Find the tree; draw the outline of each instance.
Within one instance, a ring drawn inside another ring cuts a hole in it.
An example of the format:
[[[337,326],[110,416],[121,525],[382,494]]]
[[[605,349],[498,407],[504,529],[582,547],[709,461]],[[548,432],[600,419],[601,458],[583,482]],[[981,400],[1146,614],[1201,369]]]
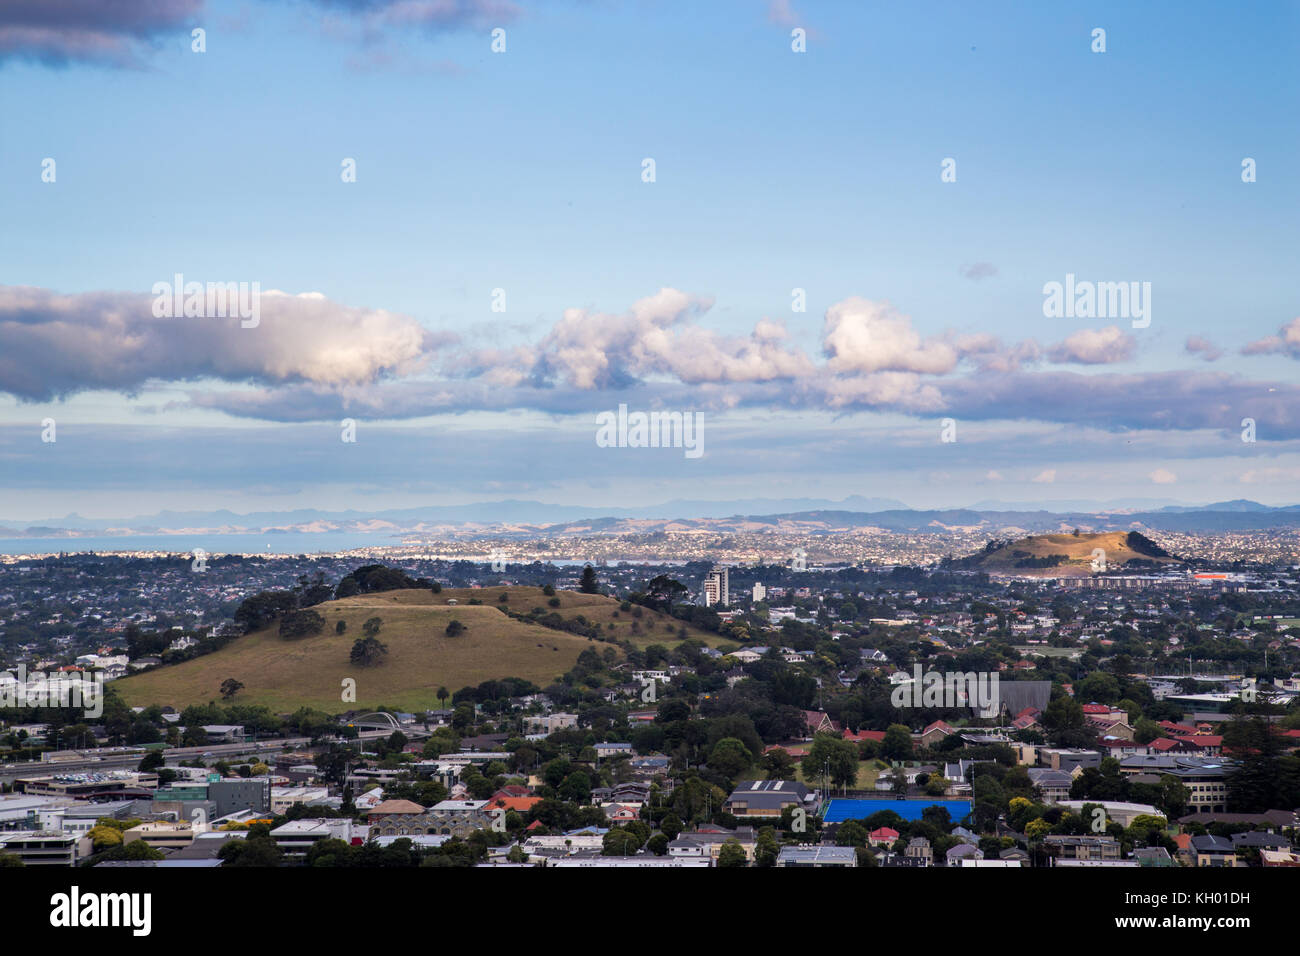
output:
[[[1267,721],[1259,717],[1233,719],[1224,730],[1224,743],[1244,751],[1236,767],[1226,778],[1228,812],[1259,812],[1293,804],[1295,794],[1286,792],[1289,773],[1284,772],[1284,765],[1278,736]]]
[[[1147,717],[1140,718],[1134,727],[1134,741],[1139,744],[1146,744],[1162,736],[1163,731],[1159,724]]]
[[[768,779],[795,780],[795,761],[788,752],[780,747],[776,747],[766,753],[763,757],[761,765],[767,775]]]
[[[155,749],[147,752],[141,761],[138,768],[139,772],[148,772],[157,770],[165,766],[165,757],[161,749]]]
[[[930,776],[925,785],[925,791],[928,796],[935,797],[940,797],[945,794],[949,785],[949,781],[939,774],[934,774]]]
[[[880,753],[883,758],[893,761],[900,760],[907,760],[913,758],[913,743],[910,730],[907,726],[900,724],[893,724],[888,727],[882,742]]]
[[[270,835],[270,827],[266,824],[254,824],[249,830],[246,839],[233,839],[226,842],[218,852],[218,857],[223,860],[225,866],[246,867],[264,867],[281,865],[284,855]],[[140,844],[145,841],[135,841]]]
[[[738,738],[727,737],[718,741],[710,753],[707,761],[709,768],[721,774],[734,782],[739,776],[750,768],[753,762],[753,755]]]
[[[1161,795],[1157,805],[1164,810],[1170,819],[1176,819],[1184,814],[1190,795],[1189,789],[1183,784],[1179,778],[1171,774],[1161,775],[1159,786]]]
[[[305,609],[286,612],[280,621],[279,636],[285,639],[294,639],[319,634],[324,628],[326,623],[323,617],[314,610]]]
[[[744,867],[748,865],[748,860],[745,852],[739,841],[734,838],[726,840],[720,850],[717,867]]]
[[[670,841],[676,839],[683,829],[683,823],[676,813],[669,811],[660,822],[660,829],[667,836]]]
[[[759,867],[774,867],[779,856],[780,846],[775,836],[774,828],[766,825],[759,830],[756,841],[755,856],[755,865]]]
[[[336,634],[341,635],[345,633],[347,628],[347,624],[345,620],[341,619],[336,624]]]
[[[893,792],[905,798],[908,793],[908,784],[906,772],[901,766],[892,770],[888,776]]]
[[[587,564],[582,573],[579,589],[581,593],[590,594],[594,594],[599,593],[599,583],[595,570],[591,564]]]
[[[379,632],[383,623],[382,618],[375,616],[366,620],[363,625],[363,633],[368,637],[375,637]]]
[[[340,582],[340,591],[350,579],[358,586],[360,594],[401,589],[410,589],[431,587],[431,582],[423,579],[413,579],[403,571],[383,565],[375,564],[357,568]]]
[[[447,625],[445,632],[446,636],[454,638],[459,636],[467,630],[466,626],[458,620],[454,619]]]
[[[223,700],[229,700],[246,686],[241,682],[233,678],[228,678],[222,682],[220,689],[220,693]]]
[[[824,773],[829,776],[829,786],[846,788],[856,782],[859,764],[857,746],[851,742],[826,734],[818,734],[804,759],[802,769],[805,780],[812,781],[820,780]]]
[[[116,827],[103,824],[98,824],[89,831],[88,835],[92,841],[92,846],[96,852],[108,850],[122,845],[124,840],[122,831]]]
[[[436,695],[444,710],[445,708],[445,702],[450,695],[448,689],[444,686],[440,686]]]
[[[1051,701],[1043,715],[1043,725],[1048,731],[1060,732],[1082,728],[1085,722],[1082,706],[1076,699],[1063,695]]]
[[[689,589],[680,582],[666,575],[658,575],[649,582],[646,589],[646,596],[647,602],[651,607],[670,613],[674,603],[687,594]]]
[[[869,836],[868,832],[862,824],[854,820],[848,820],[840,825],[836,834],[836,845],[842,847],[862,847],[866,846]]]
[[[166,855],[160,850],[149,845],[145,840],[141,839],[109,849],[104,855],[103,859],[135,861],[152,860],[162,860]]]
[[[558,789],[559,796],[563,799],[572,803],[584,804],[590,801],[591,791],[591,784],[590,777],[584,772],[579,770],[571,773],[565,777]]]
[[[234,622],[246,633],[265,627],[283,614],[297,607],[297,595],[289,591],[264,591],[245,599],[234,614]]]
[[[1120,691],[1119,683],[1114,676],[1097,670],[1085,677],[1076,689],[1076,700],[1095,701],[1107,704],[1113,704],[1119,699]]]
[[[602,856],[633,856],[643,843],[637,835],[626,828],[620,827],[610,828],[602,840]]]
[[[354,642],[350,655],[351,664],[367,667],[379,663],[383,655],[388,654],[388,647],[373,636],[367,636]]]

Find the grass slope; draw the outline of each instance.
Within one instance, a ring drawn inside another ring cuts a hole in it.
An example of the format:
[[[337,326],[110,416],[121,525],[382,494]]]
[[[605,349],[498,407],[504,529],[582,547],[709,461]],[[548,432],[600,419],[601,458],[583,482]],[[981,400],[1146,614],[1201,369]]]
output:
[[[696,628],[659,612],[641,608],[641,618],[634,617],[632,611],[619,611],[620,602],[610,597],[560,590],[555,595],[560,601],[560,606],[554,609],[540,587],[501,587],[476,589],[445,589],[437,595],[426,592],[389,592],[379,596],[414,602],[428,600],[435,604],[446,605],[451,599],[464,606],[471,600],[480,600],[485,605],[499,605],[500,594],[506,593],[508,599],[504,606],[517,613],[527,613],[538,607],[547,612],[553,611],[568,619],[581,615],[588,621],[599,624],[603,636],[641,648],[654,644],[660,644],[670,648],[680,643],[680,628],[685,627],[687,638],[702,641],[713,646],[723,642],[716,634]]]
[[[219,700],[221,682],[232,677],[246,685],[230,703],[264,705],[276,712],[291,712],[305,705],[331,712],[381,706],[412,710],[440,707],[436,694],[440,685],[453,691],[491,679],[517,676],[545,687],[571,668],[584,648],[602,650],[609,646],[580,636],[515,620],[498,611],[498,597],[505,591],[511,611],[526,612],[537,606],[570,619],[578,614],[602,625],[602,633],[642,646],[656,642],[671,646],[679,642],[668,618],[646,611],[640,621],[641,637],[631,634],[631,614],[618,612],[618,602],[608,597],[560,591],[561,607],[552,609],[540,588],[500,587],[442,591],[402,590],[355,596],[318,605],[313,609],[327,621],[324,631],[317,636],[295,640],[280,639],[276,625],[237,639],[215,653],[115,681],[111,684],[129,706],[170,705],[177,708]],[[381,664],[366,668],[351,665],[349,653],[366,620],[377,615],[383,622],[378,637],[389,649]],[[342,701],[343,678],[356,680],[356,704]],[[455,618],[469,629],[456,639],[445,636],[446,625]],[[344,635],[334,633],[338,620],[347,622]],[[715,636],[688,627],[689,637]],[[483,601],[482,606],[467,604],[472,598]]]

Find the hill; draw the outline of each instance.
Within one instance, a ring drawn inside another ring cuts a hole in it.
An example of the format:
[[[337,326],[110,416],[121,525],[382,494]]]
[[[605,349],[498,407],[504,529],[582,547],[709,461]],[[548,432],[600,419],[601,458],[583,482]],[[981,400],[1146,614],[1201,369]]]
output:
[[[612,645],[592,641],[586,636],[522,621],[503,613],[500,606],[525,615],[537,607],[573,622],[580,616],[615,640],[630,640],[637,646],[679,643],[678,622],[646,609],[639,620],[619,610],[619,601],[603,596],[557,591],[560,606],[553,609],[540,588],[447,589],[440,594],[415,589],[370,593],[327,602],[312,607],[326,622],[320,634],[290,641],[280,637],[277,624],[252,632],[207,655],[114,681],[112,686],[129,706],[170,705],[177,708],[219,700],[221,682],[231,677],[246,685],[229,703],[264,705],[281,714],[306,706],[332,712],[381,706],[410,710],[440,707],[436,692],[443,685],[451,692],[489,680],[516,676],[544,687],[562,676],[588,646],[600,651]],[[363,624],[374,616],[383,621],[377,638],[389,648],[381,663],[370,668],[350,664],[352,644],[363,635]],[[342,701],[343,678],[356,680],[356,703]],[[450,637],[444,632],[453,619],[467,627],[459,637]],[[689,627],[686,636],[701,639],[718,637]],[[340,619],[347,625],[344,634],[335,633]]]
[[[1149,568],[1179,562],[1148,538],[1137,532],[1102,532],[1098,533],[1068,533],[1037,535],[1010,541],[991,540],[983,551],[954,563],[958,567],[999,573],[1049,577],[1088,575],[1099,569],[1093,565],[1100,550],[1106,570]]]

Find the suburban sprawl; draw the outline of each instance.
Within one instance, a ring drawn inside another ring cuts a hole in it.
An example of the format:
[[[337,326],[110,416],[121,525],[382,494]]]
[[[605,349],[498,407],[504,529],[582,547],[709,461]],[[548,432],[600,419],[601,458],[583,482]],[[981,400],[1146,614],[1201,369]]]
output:
[[[872,539],[800,540],[734,533],[724,542],[624,538],[537,559],[536,543],[495,539],[329,555],[64,554],[12,556],[0,563],[0,865],[19,866],[172,867],[931,867],[964,868],[1300,867],[1300,580],[1293,538],[1265,533],[1090,533],[1077,530],[1019,538],[926,539],[911,551],[901,535],[871,554],[843,553]]]

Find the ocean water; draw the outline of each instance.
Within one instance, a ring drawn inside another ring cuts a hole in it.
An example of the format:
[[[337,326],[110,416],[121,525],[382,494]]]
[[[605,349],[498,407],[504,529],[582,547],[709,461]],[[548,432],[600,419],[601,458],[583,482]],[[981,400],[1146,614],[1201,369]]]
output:
[[[305,533],[293,532],[276,534],[220,534],[178,535],[174,534],[114,536],[0,538],[0,554],[45,554],[99,552],[168,552],[190,554],[201,548],[209,554],[311,554],[344,551],[362,548],[402,547],[401,537],[385,534],[338,532]]]

